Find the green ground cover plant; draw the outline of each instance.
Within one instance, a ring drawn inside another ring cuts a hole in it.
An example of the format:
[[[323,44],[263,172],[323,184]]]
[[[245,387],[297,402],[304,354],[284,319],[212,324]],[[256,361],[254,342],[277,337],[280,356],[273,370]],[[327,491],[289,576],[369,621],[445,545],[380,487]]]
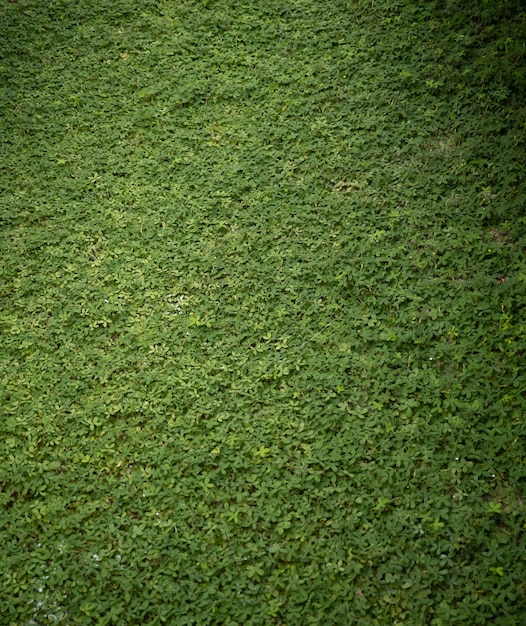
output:
[[[0,324],[0,625],[21,626],[56,624],[295,625],[520,625],[526,623],[525,499],[526,161],[526,15],[524,2],[380,0],[0,0]]]

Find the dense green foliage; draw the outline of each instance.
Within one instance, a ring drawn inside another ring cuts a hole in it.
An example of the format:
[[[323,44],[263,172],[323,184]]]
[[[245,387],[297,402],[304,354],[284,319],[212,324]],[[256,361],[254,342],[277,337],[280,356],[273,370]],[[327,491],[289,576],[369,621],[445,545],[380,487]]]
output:
[[[0,189],[1,301],[0,390],[0,624],[15,626],[54,624],[295,625],[516,625],[525,624],[525,460],[526,200],[525,15],[523,2],[380,0],[2,0],[0,7]]]

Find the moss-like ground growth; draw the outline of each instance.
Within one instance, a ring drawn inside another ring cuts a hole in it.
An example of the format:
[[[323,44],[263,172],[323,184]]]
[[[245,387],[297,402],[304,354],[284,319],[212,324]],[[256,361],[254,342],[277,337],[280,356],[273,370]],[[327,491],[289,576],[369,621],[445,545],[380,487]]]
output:
[[[0,624],[12,626],[136,624],[273,626],[466,625],[520,626],[526,622],[525,570],[526,242],[526,12],[522,1],[312,0],[0,0],[0,249],[0,460]]]

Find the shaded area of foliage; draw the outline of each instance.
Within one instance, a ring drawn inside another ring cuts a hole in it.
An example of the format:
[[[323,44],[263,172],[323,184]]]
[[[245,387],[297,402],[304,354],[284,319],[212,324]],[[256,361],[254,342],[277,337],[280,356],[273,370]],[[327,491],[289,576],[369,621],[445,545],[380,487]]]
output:
[[[524,550],[526,469],[524,463],[526,269],[525,202],[524,10],[521,3],[377,1],[113,1],[23,1],[0,3],[1,79],[0,210],[1,395],[0,552],[2,624],[292,624],[521,625],[525,619]]]
[[[446,66],[461,70],[462,81],[480,85],[486,89],[490,88],[498,94],[497,101],[516,100],[519,106],[526,96],[526,5],[523,0],[471,0],[459,2],[455,0],[435,3],[434,13],[441,28],[450,30],[443,39],[443,48],[452,54],[445,56]]]

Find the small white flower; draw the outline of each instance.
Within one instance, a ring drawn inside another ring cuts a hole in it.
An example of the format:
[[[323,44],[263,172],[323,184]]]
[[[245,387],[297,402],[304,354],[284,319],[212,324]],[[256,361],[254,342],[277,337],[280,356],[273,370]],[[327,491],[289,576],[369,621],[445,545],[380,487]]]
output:
[[[98,561],[100,560],[100,558],[98,554],[93,554],[92,557],[93,560]]]

